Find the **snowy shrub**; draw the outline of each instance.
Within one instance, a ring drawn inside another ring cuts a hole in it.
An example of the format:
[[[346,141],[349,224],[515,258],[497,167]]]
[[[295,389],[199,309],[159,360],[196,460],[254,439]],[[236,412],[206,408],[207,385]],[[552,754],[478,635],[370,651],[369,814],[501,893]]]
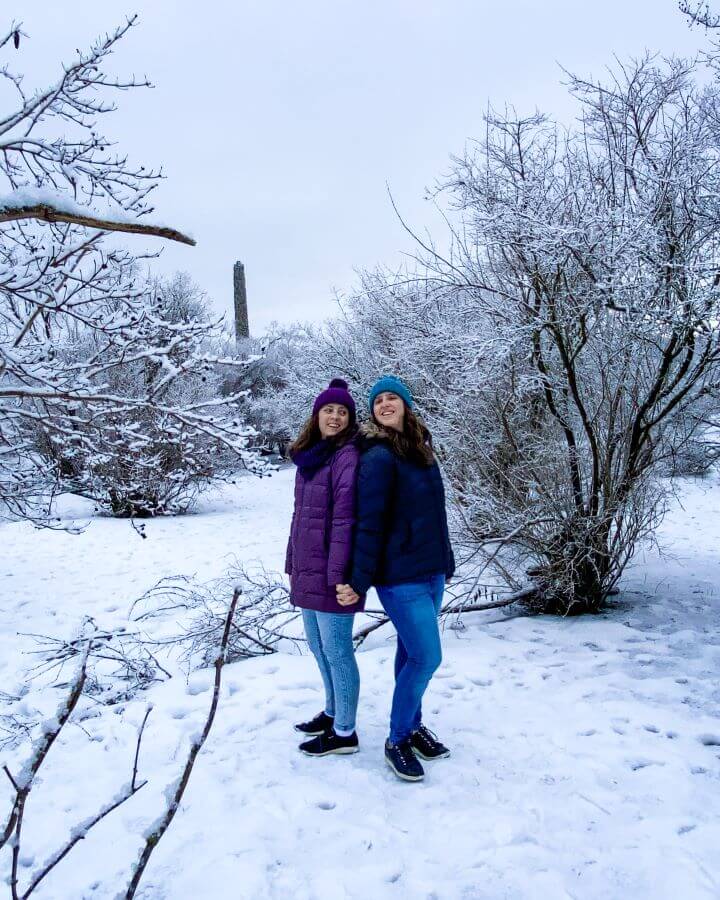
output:
[[[179,651],[179,659],[190,669],[207,667],[212,662],[226,619],[228,597],[236,586],[241,590],[229,635],[227,654],[228,662],[275,652],[282,641],[295,641],[289,626],[298,618],[298,611],[289,604],[289,592],[285,578],[277,572],[255,571],[236,563],[221,577],[203,585],[185,577],[165,578],[133,604],[139,626],[150,620],[171,617],[170,629],[157,641],[156,649]],[[154,647],[154,641],[147,637],[147,646]]]
[[[133,329],[153,351],[103,365],[104,340],[95,330],[87,329],[60,351],[68,360],[82,360],[90,371],[94,360],[102,361],[88,379],[93,389],[103,389],[126,400],[120,409],[108,411],[101,424],[79,409],[75,415],[72,435],[64,434],[52,411],[37,432],[37,451],[57,461],[60,483],[67,489],[92,499],[115,516],[143,517],[187,512],[200,491],[218,478],[232,474],[238,468],[238,456],[206,426],[209,419],[199,423],[185,417],[182,411],[206,407],[212,414],[213,424],[252,440],[253,429],[241,423],[238,405],[244,395],[241,386],[242,375],[236,375],[236,393],[229,397],[220,397],[227,367],[218,364],[217,349],[228,351],[220,322],[210,322],[207,302],[188,277],[181,272],[165,281],[159,279],[147,285],[146,305]],[[248,454],[249,467],[261,471],[265,468]],[[232,370],[243,369],[238,358]]]

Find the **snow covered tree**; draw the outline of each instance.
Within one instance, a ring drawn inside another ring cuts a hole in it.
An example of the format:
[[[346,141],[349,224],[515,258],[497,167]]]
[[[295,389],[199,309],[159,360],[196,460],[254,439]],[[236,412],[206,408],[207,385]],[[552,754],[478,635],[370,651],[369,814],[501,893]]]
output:
[[[569,613],[598,609],[621,574],[638,540],[653,528],[662,505],[662,489],[654,475],[675,444],[691,436],[687,415],[718,383],[718,253],[720,234],[717,97],[693,86],[691,66],[674,61],[661,68],[648,59],[621,69],[608,85],[572,78],[572,89],[581,106],[581,126],[568,134],[538,116],[524,120],[506,116],[489,117],[485,141],[457,163],[448,187],[462,216],[453,258],[425,254],[436,281],[477,305],[478,321],[492,322],[494,347],[476,363],[481,378],[475,381],[489,413],[479,425],[484,444],[472,494],[473,528],[481,540],[502,540],[530,555],[543,606]],[[500,425],[502,440],[488,442]]]
[[[138,278],[140,260],[149,258],[108,239],[110,231],[152,235],[191,244],[195,241],[174,229],[147,223],[153,209],[149,199],[162,173],[129,162],[99,130],[98,121],[113,111],[112,94],[147,85],[145,80],[112,78],[104,71],[107,59],[135,22],[135,17],[63,67],[57,82],[44,89],[27,90],[23,77],[6,63],[0,71],[17,96],[17,103],[0,118],[0,175],[7,191],[0,198],[0,509],[47,523],[48,501],[76,460],[103,462],[108,447],[127,445],[135,433],[136,445],[153,443],[139,423],[146,415],[182,437],[186,450],[200,434],[234,452],[239,463],[253,465],[257,455],[247,446],[251,431],[237,420],[237,397],[189,396],[175,381],[206,378],[209,365],[245,366],[238,358],[215,359],[203,346],[205,331],[197,321],[169,322],[150,298],[144,278]],[[0,43],[1,53],[21,55],[25,35],[15,22]],[[121,374],[133,366],[150,374],[143,390],[124,393]],[[38,453],[37,434],[44,434],[49,453]],[[78,356],[72,351],[81,346],[92,351]]]

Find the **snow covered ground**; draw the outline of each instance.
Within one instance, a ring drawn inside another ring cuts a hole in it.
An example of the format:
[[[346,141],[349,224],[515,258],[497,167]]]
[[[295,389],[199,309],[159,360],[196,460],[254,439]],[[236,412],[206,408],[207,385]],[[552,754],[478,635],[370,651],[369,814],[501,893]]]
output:
[[[378,630],[361,652],[360,754],[311,760],[298,753],[292,723],[317,712],[322,704],[319,678],[311,656],[284,653],[227,666],[218,719],[200,757],[178,816],[155,853],[138,896],[154,900],[265,898],[316,900],[371,898],[717,898],[720,892],[720,731],[719,484],[685,481],[659,536],[672,557],[648,550],[638,557],[614,609],[595,619],[524,618],[490,612],[464,617],[465,629],[445,629],[443,665],[428,691],[425,720],[453,750],[451,758],[428,765],[424,784],[400,783],[381,758],[392,686],[392,631]],[[208,580],[223,573],[233,555],[281,569],[290,512],[292,472],[259,481],[247,477],[203,503],[195,516],[146,522],[144,540],[124,521],[94,518],[81,535],[36,530],[25,524],[0,525],[0,692],[24,696],[0,709],[31,718],[55,708],[63,690],[25,681],[34,645],[27,632],[69,636],[88,613],[103,627],[127,622],[129,604],[162,576],[182,573]],[[28,805],[22,861],[22,881],[64,840],[71,827],[113,797],[130,775],[136,732],[149,699],[153,705],[139,767],[150,784],[82,841],[34,896],[56,900],[113,897],[123,889],[143,833],[163,807],[163,790],[180,774],[189,738],[204,723],[213,672],[204,671],[157,686],[137,700],[108,708],[84,701],[77,722],[62,733]],[[0,754],[15,772],[27,754],[27,744]],[[77,500],[63,506],[63,515],[80,516],[88,509]],[[0,804],[7,807],[10,785],[1,784]],[[7,873],[7,847],[0,860]]]

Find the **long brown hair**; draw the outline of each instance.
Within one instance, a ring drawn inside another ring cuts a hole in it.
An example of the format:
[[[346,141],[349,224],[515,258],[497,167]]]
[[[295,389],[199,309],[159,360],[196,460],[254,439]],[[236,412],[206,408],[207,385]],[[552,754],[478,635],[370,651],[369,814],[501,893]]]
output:
[[[301,451],[307,449],[322,440],[319,424],[319,413],[315,412],[307,419],[294,442],[290,444],[288,451],[290,455]],[[357,431],[356,425],[349,419],[348,425],[343,431],[336,435],[327,439],[331,443],[335,444],[338,449],[346,444],[353,438]]]
[[[371,413],[371,421],[379,430],[390,445],[391,449],[397,456],[420,465],[431,466],[434,461],[431,434],[427,428],[403,400],[405,410],[404,419],[404,427],[402,432],[389,428],[385,428],[375,419],[374,409]]]

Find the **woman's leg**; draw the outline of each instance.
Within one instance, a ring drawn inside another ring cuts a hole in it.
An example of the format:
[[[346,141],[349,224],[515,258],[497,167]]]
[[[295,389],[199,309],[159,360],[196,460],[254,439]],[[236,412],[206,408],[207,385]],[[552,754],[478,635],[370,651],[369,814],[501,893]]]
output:
[[[444,575],[437,575],[430,578],[430,587],[433,598],[433,605],[435,609],[435,615],[438,616],[440,611],[444,594],[445,583],[445,579]],[[413,719],[412,731],[416,731],[420,726],[422,722],[422,701],[420,701]]]
[[[394,625],[407,655],[407,659],[397,676],[391,709],[390,742],[396,744],[408,737],[418,725],[422,697],[433,674],[440,664],[442,657],[437,615],[438,588],[436,578],[429,578],[422,581],[377,589],[382,604]]]
[[[324,712],[331,717],[335,717],[335,699],[333,681],[331,676],[329,663],[324,652],[317,616],[324,615],[313,610],[302,609],[304,627],[308,645],[316,660],[319,668],[324,686],[326,698]]]
[[[323,653],[327,661],[332,682],[335,705],[335,732],[341,735],[349,735],[355,731],[359,689],[359,672],[355,656],[352,638],[354,614],[326,613],[318,612],[317,619]]]
[[[407,660],[407,652],[398,633],[396,651],[394,662],[394,675],[396,680]]]

